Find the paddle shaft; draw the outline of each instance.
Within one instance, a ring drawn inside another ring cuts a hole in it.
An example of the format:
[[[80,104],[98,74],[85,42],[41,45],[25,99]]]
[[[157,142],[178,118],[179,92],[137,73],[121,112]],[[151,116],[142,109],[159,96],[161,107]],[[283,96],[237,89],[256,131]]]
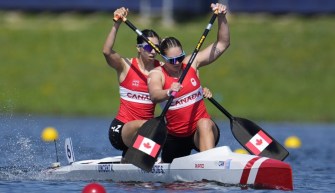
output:
[[[234,118],[227,110],[223,107],[213,98],[208,98],[209,101],[215,106],[223,113],[232,121]]]
[[[178,81],[181,85],[186,75],[194,60],[199,51],[213,24],[218,14],[214,13],[211,18],[200,39],[189,60],[185,68],[182,73],[182,74]],[[161,118],[164,117],[168,110],[174,98],[174,94],[171,94],[160,116]]]
[[[152,42],[145,36],[144,37],[143,33],[126,18],[124,18],[121,20],[137,34],[144,39],[144,41],[150,45],[157,53],[161,55],[160,49]],[[116,22],[119,18],[118,17],[114,17],[114,19],[112,19]]]
[[[272,158],[280,160],[284,160],[290,153],[279,143],[265,131],[259,126],[253,122],[247,119],[232,116],[229,112],[225,109],[213,98],[208,98],[212,104],[218,108],[222,112],[230,119],[231,129],[233,135],[238,142],[251,154]],[[268,139],[269,143],[264,149],[257,149],[255,145],[250,145],[252,144],[251,139],[257,137],[260,141],[265,139],[258,137],[261,135]]]

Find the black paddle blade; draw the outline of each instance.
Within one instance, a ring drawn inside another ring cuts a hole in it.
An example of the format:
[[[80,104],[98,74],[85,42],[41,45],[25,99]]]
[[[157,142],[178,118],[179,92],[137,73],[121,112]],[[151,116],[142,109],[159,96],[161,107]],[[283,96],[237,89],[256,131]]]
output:
[[[148,172],[150,172],[161,150],[161,148],[164,144],[166,139],[167,133],[167,129],[164,121],[162,117],[157,117],[147,121],[138,131],[132,142],[133,145],[129,148],[125,155],[126,161]]]
[[[234,136],[239,142],[249,153],[260,156],[272,158],[283,161],[290,153],[279,143],[267,133],[260,127],[251,121],[243,118],[234,117],[231,121],[231,129]]]

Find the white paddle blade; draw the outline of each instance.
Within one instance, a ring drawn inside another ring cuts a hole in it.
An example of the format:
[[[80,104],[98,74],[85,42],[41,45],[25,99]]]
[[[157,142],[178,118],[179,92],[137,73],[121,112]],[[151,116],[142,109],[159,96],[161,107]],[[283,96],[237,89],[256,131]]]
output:
[[[67,159],[69,164],[72,164],[75,160],[74,153],[73,149],[72,142],[71,138],[66,138],[65,141],[65,150]]]

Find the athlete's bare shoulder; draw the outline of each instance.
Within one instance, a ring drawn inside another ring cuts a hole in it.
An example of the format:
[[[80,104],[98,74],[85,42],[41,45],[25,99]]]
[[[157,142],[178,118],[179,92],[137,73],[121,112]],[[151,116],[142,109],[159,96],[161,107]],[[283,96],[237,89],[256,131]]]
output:
[[[149,72],[149,74],[152,73],[162,73],[162,66],[157,66],[159,67],[156,67]]]

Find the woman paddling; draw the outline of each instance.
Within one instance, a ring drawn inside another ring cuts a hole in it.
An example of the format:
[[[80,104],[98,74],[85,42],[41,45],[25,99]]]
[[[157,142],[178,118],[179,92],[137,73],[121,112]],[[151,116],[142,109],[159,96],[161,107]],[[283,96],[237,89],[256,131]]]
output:
[[[226,18],[226,6],[217,3],[211,5],[212,10],[218,12],[218,27],[217,40],[206,48],[198,53],[182,84],[178,83],[178,80],[191,56],[191,55],[186,56],[181,44],[178,39],[171,37],[166,38],[161,42],[160,47],[161,52],[165,61],[164,66],[158,67],[150,72],[148,80],[148,86],[151,99],[156,103],[165,101],[170,98],[171,93],[176,92],[173,102],[166,114],[166,118],[168,131],[166,142],[162,150],[162,161],[169,163],[175,158],[185,156],[190,154],[192,149],[199,151],[204,151],[215,147],[218,142],[220,133],[218,128],[215,123],[211,120],[210,116],[207,112],[203,99],[203,90],[198,75],[197,70],[202,67],[212,63],[229,47],[230,41],[229,30]]]
[[[129,10],[123,7],[118,9],[114,13],[114,18],[121,18],[116,22],[115,22],[105,42],[103,49],[103,53],[108,64],[110,66],[115,69],[117,76],[119,86],[120,98],[120,106],[117,114],[115,118],[112,122],[109,129],[109,139],[112,145],[117,149],[123,151],[122,156],[124,156],[128,148],[131,144],[131,140],[139,128],[144,124],[146,120],[153,118],[154,114],[155,104],[150,99],[147,86],[147,78],[149,71],[158,66],[160,66],[160,62],[155,59],[157,54],[153,48],[144,41],[144,39],[139,36],[137,38],[137,57],[131,58],[124,58],[114,50],[113,46],[116,38],[117,32],[122,22],[122,18],[127,16]],[[143,30],[142,33],[152,42],[159,47],[160,39],[156,32],[152,30]]]

